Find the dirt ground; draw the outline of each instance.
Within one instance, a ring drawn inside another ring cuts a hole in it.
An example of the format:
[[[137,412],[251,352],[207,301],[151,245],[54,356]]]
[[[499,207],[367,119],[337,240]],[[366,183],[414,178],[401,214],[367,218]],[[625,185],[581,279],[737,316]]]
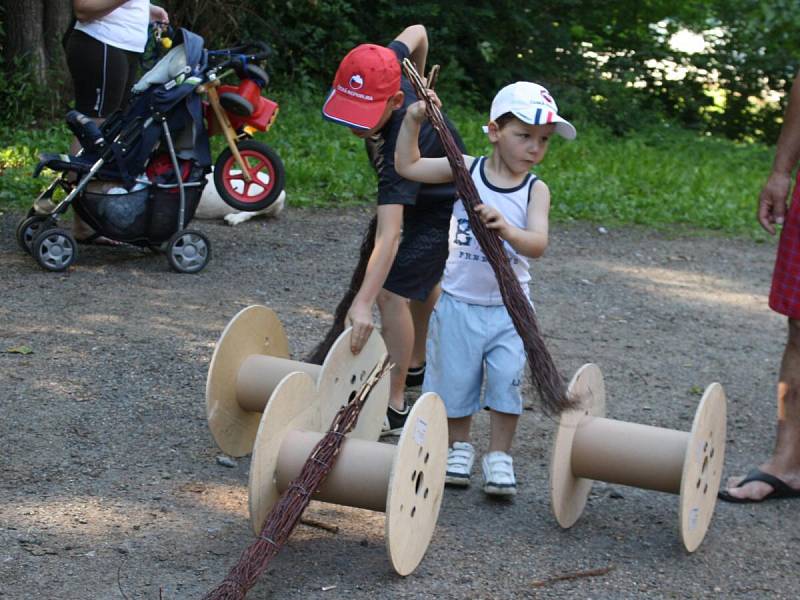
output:
[[[76,265],[66,274],[46,273],[16,247],[13,230],[21,214],[0,215],[0,469],[0,598],[197,598],[220,582],[252,538],[247,510],[248,457],[225,468],[206,424],[204,393],[207,369],[216,340],[228,321],[244,306],[263,303],[278,312],[297,358],[302,357],[322,335],[353,268],[368,210],[304,211],[290,207],[278,220],[248,222],[234,229],[218,223],[195,222],[213,241],[213,261],[199,276],[171,273],[163,257],[133,249],[82,247]],[[560,530],[550,511],[547,470],[555,423],[532,409],[523,415],[514,451],[520,493],[512,503],[489,501],[476,483],[467,490],[446,490],[435,536],[419,568],[405,579],[394,574],[385,555],[383,514],[313,502],[306,515],[339,528],[337,533],[303,524],[247,597],[299,599],[406,598],[797,598],[800,522],[790,500],[748,506],[719,503],[708,534],[696,554],[686,554],[678,540],[678,496],[597,482],[581,520],[570,530]],[[585,362],[597,362],[606,377],[608,417],[688,432],[703,388],[715,380],[723,384],[729,401],[725,475],[746,471],[770,451],[774,425],[774,390],[786,323],[765,306],[775,246],[752,241],[663,235],[644,229],[604,230],[589,224],[555,225],[548,255],[535,263],[533,288],[541,326],[560,370],[568,377]],[[480,415],[474,432],[479,454],[487,445],[487,419]],[[8,352],[25,344],[31,354]]]

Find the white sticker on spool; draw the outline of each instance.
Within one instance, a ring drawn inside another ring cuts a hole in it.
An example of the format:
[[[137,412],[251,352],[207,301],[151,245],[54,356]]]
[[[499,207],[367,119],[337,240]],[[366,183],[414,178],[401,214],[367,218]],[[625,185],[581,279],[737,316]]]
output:
[[[418,445],[423,446],[426,435],[427,429],[427,423],[421,419],[417,419],[415,426],[414,435],[414,439]]]
[[[689,530],[693,530],[697,527],[700,513],[700,507],[695,507],[690,510],[689,517]]]

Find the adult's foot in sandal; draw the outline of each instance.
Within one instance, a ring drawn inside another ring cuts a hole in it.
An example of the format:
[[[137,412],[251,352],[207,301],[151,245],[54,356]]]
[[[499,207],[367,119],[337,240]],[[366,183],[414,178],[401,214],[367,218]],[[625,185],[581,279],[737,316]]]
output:
[[[796,484],[797,477],[783,479],[766,472],[758,468],[749,471],[748,476],[728,479],[727,489],[719,491],[718,496],[721,500],[734,503],[757,503],[775,499],[792,498],[800,498],[800,488],[791,487],[790,483]]]

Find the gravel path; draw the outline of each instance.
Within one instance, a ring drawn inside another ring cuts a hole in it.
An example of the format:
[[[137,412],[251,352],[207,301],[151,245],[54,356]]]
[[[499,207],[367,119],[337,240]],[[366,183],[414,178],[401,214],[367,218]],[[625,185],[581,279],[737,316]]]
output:
[[[248,304],[263,304],[275,309],[287,330],[295,357],[302,357],[322,335],[352,270],[368,210],[308,211],[289,208],[277,221],[252,221],[235,228],[203,221],[195,224],[212,239],[214,257],[207,270],[196,276],[171,273],[163,257],[136,250],[82,247],[74,268],[64,275],[44,272],[15,246],[14,228],[21,214],[0,215],[0,438],[3,442],[0,485],[0,598],[197,598],[220,581],[252,538],[247,515],[247,457],[226,469],[205,423],[204,384],[215,341],[230,318]],[[550,514],[547,469],[555,424],[532,409],[523,415],[514,453],[520,488],[516,500],[507,504],[487,500],[478,486],[446,492],[436,532],[421,566],[407,579],[393,575],[384,550],[383,514],[313,502],[307,516],[339,527],[337,534],[303,524],[248,597],[349,599],[356,598],[797,598],[800,522],[790,500],[755,506],[719,505],[707,537],[697,552],[687,556],[678,540],[678,496],[596,482],[584,515],[571,530],[561,531]],[[535,297],[543,330],[561,371],[568,376],[585,362],[596,362],[604,372],[610,418],[688,431],[703,388],[714,380],[723,383],[729,400],[726,475],[744,471],[768,453],[772,444],[776,376],[786,323],[765,306],[775,247],[744,240],[664,236],[641,228],[601,232],[591,225],[554,226],[550,250],[535,266]],[[486,447],[488,419],[480,415],[475,430],[479,453]],[[597,569],[599,574],[557,581],[550,578]],[[7,352],[25,344],[32,354]]]

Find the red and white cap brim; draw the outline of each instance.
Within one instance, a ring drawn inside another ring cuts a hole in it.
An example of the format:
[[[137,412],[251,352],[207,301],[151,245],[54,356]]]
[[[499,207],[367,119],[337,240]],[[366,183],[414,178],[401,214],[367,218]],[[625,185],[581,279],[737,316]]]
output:
[[[369,102],[352,98],[337,92],[334,87],[330,92],[322,108],[323,117],[328,120],[357,130],[370,130],[378,124],[385,110],[387,101],[375,101]]]

